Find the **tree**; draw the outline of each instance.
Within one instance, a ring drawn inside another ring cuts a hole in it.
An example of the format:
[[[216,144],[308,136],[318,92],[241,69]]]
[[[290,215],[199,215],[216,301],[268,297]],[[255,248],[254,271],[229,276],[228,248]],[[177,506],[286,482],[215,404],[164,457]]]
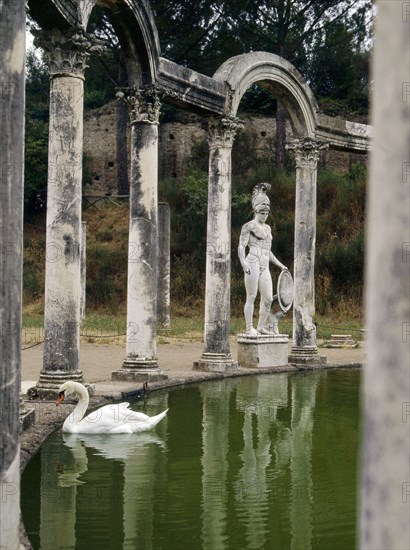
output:
[[[320,45],[320,37],[335,24],[343,23],[359,42],[368,38],[369,21],[372,16],[372,0],[295,0],[263,0],[256,2],[248,0],[224,0],[207,2],[182,0],[152,0],[164,56],[174,61],[210,75],[229,57],[243,53],[260,50],[275,53],[287,59],[298,68],[309,82],[310,76],[310,64],[313,53],[313,45]],[[277,111],[276,164],[283,167],[285,158],[285,133],[286,111],[279,101]]]

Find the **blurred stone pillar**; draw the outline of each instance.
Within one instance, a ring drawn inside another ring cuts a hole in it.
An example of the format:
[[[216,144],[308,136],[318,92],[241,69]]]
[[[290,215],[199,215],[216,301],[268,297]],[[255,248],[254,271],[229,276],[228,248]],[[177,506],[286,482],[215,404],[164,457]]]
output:
[[[170,329],[170,214],[170,206],[166,203],[159,203],[158,208],[158,288],[157,315],[158,323],[161,328]]]
[[[158,174],[158,130],[160,106],[160,93],[154,85],[142,89],[132,88],[118,94],[126,101],[130,108],[131,118],[131,162],[130,185],[130,216],[128,262],[127,314],[126,356],[121,369],[112,373],[112,380],[142,381],[167,378],[158,367],[157,352],[157,280],[158,258],[158,198],[157,194]]]
[[[80,254],[81,232],[82,170],[83,144],[83,102],[84,72],[89,54],[98,48],[89,35],[78,29],[61,30],[56,29],[37,33],[36,43],[44,49],[49,62],[51,79],[48,168],[46,250],[45,303],[44,326],[44,351],[43,366],[37,386],[37,392],[40,397],[47,397],[55,392],[65,380],[83,381],[83,375],[79,364],[81,281],[81,261]]]
[[[0,393],[1,397],[0,416],[0,549],[19,549],[20,494],[19,397],[20,392],[22,275],[23,222],[23,169],[24,147],[24,80],[25,58],[25,2],[21,0],[4,0],[0,5],[0,129],[0,300]]]
[[[289,363],[321,363],[326,362],[326,357],[318,355],[316,336],[316,329],[313,319],[315,312],[315,286],[314,273],[316,242],[316,217],[317,167],[320,150],[329,147],[325,143],[306,138],[302,140],[296,140],[286,147],[293,150],[295,155],[296,169],[295,229],[294,242],[294,291],[293,314],[293,342]]]
[[[208,203],[207,236],[206,274],[205,323],[204,336],[205,348],[199,361],[194,364],[194,369],[221,372],[238,368],[237,362],[233,360],[230,349],[230,303],[231,249],[231,153],[234,139],[236,132],[242,125],[238,119],[225,117],[221,119],[210,119],[208,126],[209,158]]]
[[[367,220],[366,327],[368,331],[362,397],[363,433],[362,437],[359,547],[366,550],[385,549],[406,550],[410,547],[410,474],[409,467],[410,427],[410,283],[410,46],[410,2],[377,1],[375,48],[373,60],[373,75],[372,122],[374,126],[373,144],[370,160],[370,176],[368,189]]]

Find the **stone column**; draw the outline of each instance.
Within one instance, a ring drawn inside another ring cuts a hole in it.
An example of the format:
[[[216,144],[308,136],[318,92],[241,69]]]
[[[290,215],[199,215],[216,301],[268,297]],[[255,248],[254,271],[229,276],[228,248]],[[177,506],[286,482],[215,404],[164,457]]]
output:
[[[158,256],[157,231],[158,204],[157,191],[158,169],[158,130],[160,106],[160,94],[155,86],[149,86],[144,89],[131,88],[119,94],[130,107],[131,119],[131,162],[130,185],[130,216],[128,262],[127,319],[126,356],[122,369],[112,373],[112,380],[144,381],[167,378],[158,367],[157,354],[157,278]]]
[[[81,291],[80,314],[80,321],[82,322],[85,318],[86,296],[86,238],[87,222],[82,221],[81,224],[81,236],[80,255],[81,267],[80,265],[81,285]]]
[[[373,146],[370,158],[370,175],[368,185],[367,215],[366,298],[366,327],[368,331],[362,395],[362,426],[360,522],[358,547],[368,550],[384,548],[402,550],[410,548],[410,478],[409,463],[410,439],[410,252],[410,2],[377,1],[376,33],[373,67],[372,122],[374,126]]]
[[[160,327],[166,329],[170,329],[170,206],[166,203],[159,203],[158,208],[158,258],[159,262],[158,267],[158,306],[157,314],[158,322]]]
[[[242,125],[238,119],[226,117],[218,120],[210,119],[208,126],[208,139],[210,151],[209,160],[207,240],[206,275],[205,317],[204,339],[205,348],[199,361],[194,364],[194,369],[200,370],[222,372],[238,368],[237,363],[233,360],[230,350],[230,284],[231,262],[231,151],[236,131]]]
[[[293,314],[293,345],[289,359],[289,363],[321,363],[326,362],[326,357],[318,355],[316,336],[316,328],[313,321],[313,317],[315,313],[315,289],[314,272],[316,241],[316,203],[317,181],[317,166],[320,150],[329,147],[325,143],[306,138],[302,140],[296,140],[286,147],[294,151],[296,164],[296,191],[295,214],[294,257],[294,291]]]
[[[24,79],[25,57],[25,2],[21,0],[4,0],[0,5],[0,129],[0,315],[0,481],[0,549],[19,548],[20,484],[19,407],[21,350],[22,259],[23,223],[23,167],[24,145]]]
[[[82,168],[83,144],[83,90],[86,61],[92,51],[98,48],[83,31],[73,29],[62,31],[56,29],[39,33],[36,39],[37,44],[43,47],[49,62],[51,79],[48,167],[45,299],[44,332],[44,351],[43,366],[37,386],[37,392],[40,397],[49,397],[66,380],[84,381],[79,362],[79,343],[81,287],[80,271],[81,267],[80,252],[81,232]]]

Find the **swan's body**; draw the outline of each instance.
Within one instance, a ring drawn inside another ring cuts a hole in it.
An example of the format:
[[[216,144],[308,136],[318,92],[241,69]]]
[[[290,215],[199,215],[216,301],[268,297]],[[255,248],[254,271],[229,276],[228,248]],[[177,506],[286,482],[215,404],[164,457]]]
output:
[[[89,403],[89,395],[87,389],[81,384],[77,382],[69,381],[61,385],[56,405],[59,405],[69,394],[78,394],[79,400],[73,412],[68,416],[63,425],[63,432],[73,433],[94,434],[100,434],[135,433],[150,430],[164,418],[168,409],[157,415],[152,417],[148,416],[143,413],[134,411],[129,408],[129,403],[125,402],[117,404],[113,404],[104,406],[84,417]]]

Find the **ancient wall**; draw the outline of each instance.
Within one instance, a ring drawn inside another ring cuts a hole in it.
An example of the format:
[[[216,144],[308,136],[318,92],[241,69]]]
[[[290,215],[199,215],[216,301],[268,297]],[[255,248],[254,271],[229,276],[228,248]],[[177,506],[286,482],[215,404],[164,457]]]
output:
[[[115,101],[101,108],[86,113],[84,128],[84,150],[90,159],[90,168],[93,173],[92,184],[86,186],[84,193],[90,195],[117,194],[116,126]],[[206,137],[203,120],[193,115],[185,115],[187,122],[162,123],[159,127],[159,179],[183,177],[188,168],[187,162],[193,143],[200,141]],[[276,123],[275,118],[263,117],[245,119],[245,129],[254,133],[256,140],[255,149],[261,156],[272,150],[274,141]],[[333,150],[327,150],[321,153],[320,165],[344,172],[349,171],[353,163],[366,161],[366,157],[362,155]],[[287,132],[289,139],[293,138],[290,126],[288,125]]]

